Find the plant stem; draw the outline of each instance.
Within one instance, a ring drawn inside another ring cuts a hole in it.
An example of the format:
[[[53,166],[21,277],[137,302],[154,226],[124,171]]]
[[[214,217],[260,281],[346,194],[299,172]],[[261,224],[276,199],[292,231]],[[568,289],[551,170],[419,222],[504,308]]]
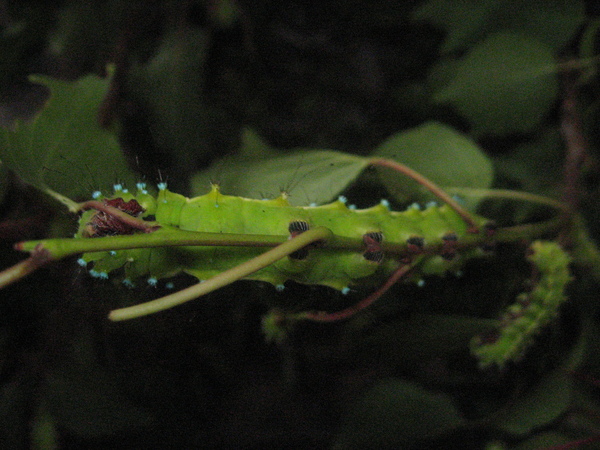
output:
[[[70,256],[82,253],[129,249],[180,246],[225,246],[248,247],[275,247],[284,243],[289,240],[289,236],[243,234],[198,232],[183,230],[173,227],[164,226],[152,233],[114,236],[109,236],[98,238],[63,238],[21,242],[15,245],[15,249],[20,251],[33,252],[39,246],[46,251],[50,260],[58,260]],[[326,247],[336,249],[361,250],[364,246],[362,238],[352,238],[337,236],[332,236]]]
[[[452,197],[433,182],[407,166],[398,162],[382,158],[374,158],[368,161],[371,165],[385,167],[392,169],[409,177],[424,187],[455,211],[469,226],[469,233],[478,233],[478,226],[473,216],[465,209],[456,202]]]
[[[403,277],[409,273],[422,259],[422,256],[417,258],[412,262],[398,267],[385,283],[374,292],[364,299],[357,303],[343,310],[335,312],[329,313],[322,311],[314,311],[302,313],[296,315],[291,318],[309,320],[317,322],[333,322],[347,319],[370,306]]]
[[[90,209],[94,209],[105,213],[118,219],[124,224],[131,226],[132,228],[141,230],[147,233],[152,233],[161,227],[158,223],[145,221],[139,218],[133,216],[115,207],[107,205],[103,202],[95,200],[90,200],[78,205],[81,211]]]
[[[114,310],[109,314],[109,319],[113,321],[119,321],[131,319],[151,314],[168,309],[199,297],[245,277],[271,264],[312,243],[319,241],[326,241],[333,238],[333,233],[325,227],[317,227],[309,230],[246,262],[223,272],[207,280],[167,296],[145,303],[125,308]]]
[[[38,246],[32,251],[32,255],[28,258],[20,262],[5,270],[0,272],[0,288],[4,287],[17,281],[23,278],[51,261],[46,251],[42,247]]]

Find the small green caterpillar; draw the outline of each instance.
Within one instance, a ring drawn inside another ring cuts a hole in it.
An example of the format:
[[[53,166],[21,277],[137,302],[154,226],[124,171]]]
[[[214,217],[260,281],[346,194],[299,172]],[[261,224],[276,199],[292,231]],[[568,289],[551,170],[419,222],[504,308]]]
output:
[[[526,257],[535,268],[533,281],[534,285],[530,292],[521,294],[517,298],[517,302],[507,308],[501,317],[499,328],[484,336],[476,336],[471,343],[472,354],[477,357],[481,367],[488,367],[494,365],[501,367],[509,361],[518,360],[537,334],[556,317],[561,306],[567,299],[564,293],[565,289],[571,278],[569,268],[570,258],[557,243],[546,241],[534,241],[530,247],[531,254]]]

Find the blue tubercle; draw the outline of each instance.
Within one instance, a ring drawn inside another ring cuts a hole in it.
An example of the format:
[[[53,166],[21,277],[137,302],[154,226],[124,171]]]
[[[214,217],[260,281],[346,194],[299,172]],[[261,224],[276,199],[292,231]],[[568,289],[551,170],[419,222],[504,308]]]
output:
[[[344,295],[348,295],[350,293],[351,289],[348,287],[344,287],[341,291],[342,294]]]
[[[110,256],[116,256],[117,254],[117,252],[115,251],[109,251]]]
[[[174,283],[172,282],[168,282],[165,284],[165,288],[170,290],[173,289],[174,289]]]
[[[99,272],[93,269],[91,269],[90,271],[89,269],[89,273],[93,278],[104,279],[108,279],[108,275],[105,271]]]
[[[92,197],[93,199],[97,199],[101,197],[102,196],[102,192],[99,190],[97,190],[92,193]]]
[[[412,204],[406,209],[410,210],[412,210],[410,209],[419,211],[421,210],[421,206],[417,203],[416,202]]]
[[[390,204],[388,200],[386,199],[381,199],[380,204],[388,209],[390,209]]]
[[[434,208],[438,206],[438,203],[435,201],[431,201],[426,204],[426,208]]]
[[[348,204],[348,209],[352,210],[356,210],[357,208],[357,206],[353,204],[349,205]]]
[[[137,189],[143,194],[147,194],[148,192],[146,188],[147,187],[146,183],[142,182],[138,182],[136,185]]]
[[[129,288],[133,288],[135,285],[132,281],[132,280],[128,278],[124,278],[122,282],[123,285]]]
[[[113,188],[115,192],[120,191],[124,190],[123,189],[123,188],[122,184],[118,183],[113,185]]]
[[[157,184],[157,188],[160,190],[166,190],[167,188],[167,183],[165,182],[161,182]]]
[[[158,281],[156,277],[151,277],[147,279],[147,282],[150,286],[154,287],[156,286]]]
[[[81,266],[82,267],[86,267],[88,263],[87,262],[85,259],[81,258],[80,257],[77,261],[77,264]]]
[[[347,198],[345,196],[341,195],[338,197],[338,201],[344,204],[347,202]]]
[[[275,287],[278,292],[282,292],[285,288],[286,287],[282,284],[280,284],[276,286]]]
[[[309,207],[317,207],[317,203],[313,202],[312,201],[309,205]]]
[[[421,279],[417,281],[417,286],[420,287],[424,287],[425,285],[426,284],[424,279]]]

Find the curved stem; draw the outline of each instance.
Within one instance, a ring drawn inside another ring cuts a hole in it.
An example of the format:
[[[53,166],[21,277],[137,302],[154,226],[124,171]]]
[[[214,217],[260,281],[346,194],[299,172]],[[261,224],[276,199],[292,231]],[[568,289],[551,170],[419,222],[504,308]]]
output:
[[[433,182],[414,170],[405,165],[392,160],[381,158],[374,158],[368,161],[371,165],[385,167],[392,169],[409,177],[424,187],[455,211],[469,226],[469,233],[478,233],[479,229],[476,221],[470,212],[469,212],[457,203],[452,197]]]
[[[207,280],[167,296],[135,306],[113,310],[109,315],[109,319],[113,321],[119,321],[131,319],[151,314],[171,308],[206,294],[247,276],[269,265],[314,242],[331,239],[334,235],[330,230],[324,227],[315,227],[266,252],[261,255],[235,267],[225,271]]]
[[[369,307],[403,277],[409,273],[420,261],[422,257],[416,258],[416,260],[409,264],[402,265],[398,267],[385,283],[374,292],[364,299],[357,303],[343,310],[335,312],[329,313],[322,311],[313,311],[298,314],[295,318],[309,320],[317,322],[331,322],[344,320]]]
[[[162,227],[155,222],[145,221],[129,214],[115,207],[107,205],[103,202],[96,200],[90,200],[92,201],[87,201],[78,205],[80,211],[84,210],[93,209],[104,212],[118,219],[123,223],[128,225],[135,229],[141,230],[147,233],[153,232]]]
[[[0,289],[15,282],[20,280],[52,260],[44,249],[39,245],[32,253],[30,257],[0,272]]]
[[[555,199],[531,193],[506,189],[488,189],[451,187],[446,189],[447,192],[454,193],[461,195],[486,198],[500,198],[510,200],[517,200],[549,206],[564,212],[570,211],[568,205]]]

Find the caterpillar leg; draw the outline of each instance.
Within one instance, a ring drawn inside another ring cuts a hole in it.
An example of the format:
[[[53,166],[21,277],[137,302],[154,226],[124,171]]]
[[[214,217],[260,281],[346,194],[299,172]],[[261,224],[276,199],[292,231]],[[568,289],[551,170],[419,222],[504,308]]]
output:
[[[333,237],[333,233],[325,227],[316,227],[297,235],[297,236],[246,262],[223,272],[205,281],[169,295],[140,305],[114,310],[109,315],[109,319],[113,321],[122,321],[140,317],[168,309],[192,300],[220,288],[230,284],[274,263],[279,260],[317,241],[326,241]]]

